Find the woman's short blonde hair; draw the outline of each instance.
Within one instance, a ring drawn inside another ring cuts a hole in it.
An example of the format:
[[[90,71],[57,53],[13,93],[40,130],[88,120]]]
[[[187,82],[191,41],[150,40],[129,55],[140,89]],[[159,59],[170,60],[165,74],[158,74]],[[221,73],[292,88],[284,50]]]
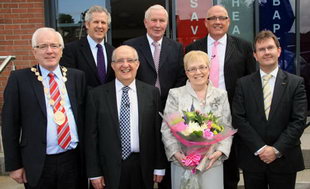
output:
[[[189,63],[192,62],[197,61],[201,61],[205,62],[208,67],[210,66],[210,62],[208,54],[202,51],[198,50],[194,50],[189,52],[184,56],[184,69],[187,70],[188,68]]]

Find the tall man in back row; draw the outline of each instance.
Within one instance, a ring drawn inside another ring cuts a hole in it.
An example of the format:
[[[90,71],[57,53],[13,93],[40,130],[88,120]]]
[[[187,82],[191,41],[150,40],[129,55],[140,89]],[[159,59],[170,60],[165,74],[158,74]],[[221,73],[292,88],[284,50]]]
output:
[[[232,102],[237,79],[243,76],[250,74],[256,70],[256,65],[252,49],[251,44],[237,37],[232,36],[227,33],[229,27],[230,21],[227,10],[223,6],[215,5],[208,10],[205,25],[209,33],[207,36],[194,42],[186,47],[186,52],[193,50],[201,50],[208,53],[211,58],[210,79],[214,86],[227,90],[230,105]],[[237,189],[237,185],[239,180],[239,171],[236,160],[236,151],[234,141],[239,139],[237,134],[233,142],[229,159],[224,162],[224,189]]]
[[[85,24],[87,31],[87,37],[70,43],[65,46],[60,64],[67,67],[75,68],[81,70],[85,73],[87,85],[90,88],[98,86],[105,83],[113,80],[115,76],[113,71],[111,67],[111,58],[114,47],[103,41],[109,28],[111,21],[111,17],[109,12],[105,8],[98,6],[93,6],[86,12],[85,19]]]

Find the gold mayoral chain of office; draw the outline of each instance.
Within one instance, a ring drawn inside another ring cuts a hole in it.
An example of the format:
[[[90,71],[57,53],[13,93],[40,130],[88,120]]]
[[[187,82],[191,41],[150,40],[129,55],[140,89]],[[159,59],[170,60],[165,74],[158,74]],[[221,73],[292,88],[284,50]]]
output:
[[[45,87],[43,83],[43,78],[38,71],[38,69],[32,66],[31,71],[34,72],[37,77],[37,80],[41,82],[44,88],[44,92],[48,99],[50,105],[53,107],[55,103],[56,102],[52,99],[51,98],[49,90],[49,88]],[[54,117],[53,117],[56,124],[61,125],[65,122],[66,117],[64,112],[57,110],[58,111],[54,112]],[[65,104],[64,97],[67,92],[65,85],[63,85],[61,90],[61,98],[60,103],[63,107]],[[67,76],[66,78],[67,72],[67,68],[62,66],[61,65],[62,77],[63,75],[62,79],[64,83],[67,81]]]

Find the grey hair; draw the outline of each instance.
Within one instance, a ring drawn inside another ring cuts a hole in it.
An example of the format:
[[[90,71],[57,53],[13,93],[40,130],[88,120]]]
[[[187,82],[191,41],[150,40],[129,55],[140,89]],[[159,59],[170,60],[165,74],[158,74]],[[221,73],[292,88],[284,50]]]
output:
[[[37,47],[37,38],[40,33],[48,32],[52,32],[55,33],[58,38],[60,44],[63,49],[64,47],[64,42],[62,37],[60,33],[58,32],[53,28],[46,27],[43,27],[39,28],[33,33],[31,42],[32,44],[33,49],[36,45]]]
[[[111,16],[107,9],[97,5],[90,7],[86,13],[85,16],[85,21],[88,22],[92,20],[92,17],[93,13],[97,12],[101,13],[104,12],[107,16],[107,21],[109,26],[111,22]]]
[[[150,16],[152,10],[164,10],[164,11],[166,15],[168,21],[168,13],[166,9],[162,6],[158,4],[157,4],[155,5],[154,5],[148,8],[145,13],[145,19],[148,19]]]

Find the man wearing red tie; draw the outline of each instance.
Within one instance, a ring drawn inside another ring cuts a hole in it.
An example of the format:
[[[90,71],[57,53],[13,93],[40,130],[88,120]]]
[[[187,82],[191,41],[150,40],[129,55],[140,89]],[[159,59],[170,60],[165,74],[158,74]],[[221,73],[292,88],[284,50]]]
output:
[[[81,146],[83,142],[82,134],[83,112],[82,108],[86,87],[85,76],[81,71],[73,69],[68,69],[59,65],[59,59],[61,58],[64,45],[61,35],[52,28],[39,28],[34,33],[32,37],[32,52],[38,64],[30,68],[13,71],[10,76],[4,94],[4,104],[2,112],[2,125],[3,143],[5,159],[5,168],[13,179],[20,184],[24,184],[26,189],[73,189],[85,187],[86,181],[83,184],[81,179],[83,167]]]

